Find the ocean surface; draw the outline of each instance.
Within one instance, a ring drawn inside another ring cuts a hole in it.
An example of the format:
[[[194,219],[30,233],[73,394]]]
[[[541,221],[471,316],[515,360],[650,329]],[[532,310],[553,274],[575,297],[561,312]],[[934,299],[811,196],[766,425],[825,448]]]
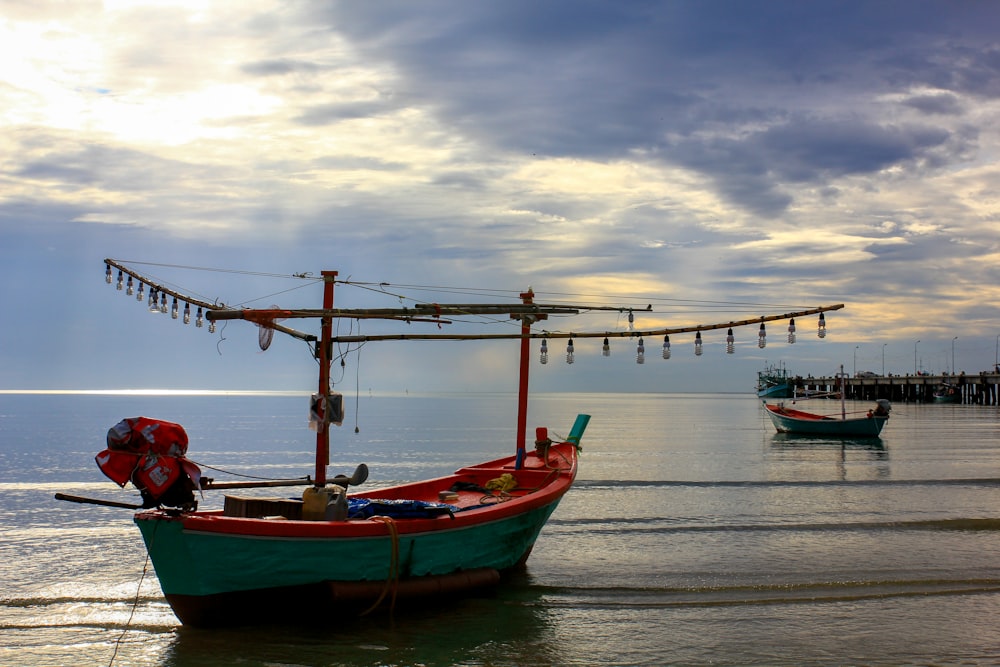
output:
[[[139,495],[104,478],[94,463],[108,428],[124,417],[143,415],[182,423],[190,436],[189,456],[219,481],[237,475],[295,477],[312,473],[314,435],[306,427],[308,399],[300,396],[0,395],[0,665],[328,666],[799,665],[1000,665],[1000,411],[997,407],[897,404],[880,440],[847,442],[777,435],[754,395],[552,394],[534,396],[528,422],[565,437],[577,413],[590,414],[577,481],[541,534],[525,571],[494,594],[364,621],[318,626],[294,608],[274,608],[272,625],[209,632],[181,627],[164,601],[129,510],[56,501],[56,492],[134,503]],[[464,465],[514,452],[514,395],[360,396],[346,396],[348,419],[333,435],[330,473],[349,473],[362,461],[370,466],[369,488],[448,473]],[[222,491],[207,493],[201,508],[222,507]],[[813,402],[833,413],[838,404]]]

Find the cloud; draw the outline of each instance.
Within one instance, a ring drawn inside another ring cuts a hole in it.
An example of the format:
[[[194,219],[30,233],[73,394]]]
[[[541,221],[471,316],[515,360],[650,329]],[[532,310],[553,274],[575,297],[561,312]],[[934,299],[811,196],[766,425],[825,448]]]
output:
[[[988,3],[913,1],[827,3],[696,1],[466,3],[458,1],[352,3],[252,1],[244,3],[15,3],[0,9],[0,48],[6,60],[0,81],[0,246],[21,271],[29,262],[62,267],[50,294],[57,300],[68,283],[90,295],[67,271],[91,272],[82,255],[164,259],[166,263],[311,271],[327,267],[401,283],[542,286],[553,292],[593,294],[602,291],[749,303],[841,300],[855,304],[838,315],[841,335],[872,337],[881,311],[907,337],[929,311],[940,321],[973,320],[980,336],[992,336],[988,304],[997,302],[998,205],[998,35],[1000,14]],[[19,288],[3,287],[0,296],[14,310],[32,307]],[[85,322],[96,301],[73,315]]]
[[[964,106],[958,96],[950,93],[929,93],[925,94],[914,95],[904,100],[903,104],[913,108],[925,114],[938,115],[961,115],[964,110]]]

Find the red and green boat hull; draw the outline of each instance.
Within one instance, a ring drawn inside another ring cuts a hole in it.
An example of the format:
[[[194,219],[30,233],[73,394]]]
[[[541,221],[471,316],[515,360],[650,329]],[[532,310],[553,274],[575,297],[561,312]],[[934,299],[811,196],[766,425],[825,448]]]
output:
[[[459,470],[452,476],[357,494],[353,498],[439,500],[439,493],[460,482],[480,487],[508,472],[517,480],[517,487],[506,494],[488,497],[480,490],[462,490],[448,502],[459,509],[451,514],[425,518],[375,518],[340,521],[314,521],[226,516],[220,511],[181,513],[159,510],[141,512],[135,516],[165,596],[180,620],[186,625],[201,626],[267,622],[278,604],[295,604],[299,610],[314,606],[327,616],[350,615],[412,599],[438,598],[496,585],[502,573],[524,563],[543,527],[576,476],[576,446],[566,443],[525,455],[519,469],[514,457]]]

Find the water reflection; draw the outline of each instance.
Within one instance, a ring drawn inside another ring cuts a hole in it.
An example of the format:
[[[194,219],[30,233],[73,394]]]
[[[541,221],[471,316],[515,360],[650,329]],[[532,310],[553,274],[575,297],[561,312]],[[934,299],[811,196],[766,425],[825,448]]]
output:
[[[810,449],[837,450],[850,450],[869,451],[874,454],[873,459],[888,460],[888,450],[884,442],[879,438],[834,438],[811,435],[805,435],[785,433],[776,433],[771,436],[771,448],[779,450]]]
[[[294,609],[275,609],[274,626],[204,631],[179,626],[160,662],[166,666],[198,666],[231,665],[238,658],[242,665],[296,664],[305,665],[422,665],[426,666],[502,664],[534,665],[558,663],[558,653],[549,641],[553,635],[545,609],[522,598],[529,593],[524,584],[513,581],[509,590],[502,590],[494,596],[457,600],[450,604],[423,609],[410,609],[340,622],[298,618]],[[335,618],[336,610],[330,609],[330,619]]]
[[[832,478],[841,481],[853,479],[884,479],[890,477],[889,449],[880,438],[834,438],[811,435],[779,433],[771,435],[767,442],[766,456],[771,462],[769,474],[798,480],[802,475]]]

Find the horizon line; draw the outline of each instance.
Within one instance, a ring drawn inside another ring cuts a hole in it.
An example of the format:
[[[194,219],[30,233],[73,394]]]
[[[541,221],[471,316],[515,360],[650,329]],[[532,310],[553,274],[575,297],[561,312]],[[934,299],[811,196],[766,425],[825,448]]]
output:
[[[306,397],[311,396],[313,392],[302,390],[220,390],[143,388],[145,389],[0,389],[0,395],[64,395],[125,396],[290,396]],[[469,392],[464,390],[415,392],[405,391],[369,391],[358,394],[350,391],[350,395],[384,396],[465,395],[473,394],[490,395],[504,394],[517,395],[516,391],[495,391]],[[589,391],[535,391],[534,395],[567,394],[692,394],[743,395],[747,393],[742,391],[661,391],[655,392],[643,391],[639,392],[629,391],[599,392]]]
[[[145,389],[0,389],[0,395],[182,395],[186,396],[211,395],[291,395],[307,396],[311,393],[303,390],[210,390],[188,389],[143,388]]]

